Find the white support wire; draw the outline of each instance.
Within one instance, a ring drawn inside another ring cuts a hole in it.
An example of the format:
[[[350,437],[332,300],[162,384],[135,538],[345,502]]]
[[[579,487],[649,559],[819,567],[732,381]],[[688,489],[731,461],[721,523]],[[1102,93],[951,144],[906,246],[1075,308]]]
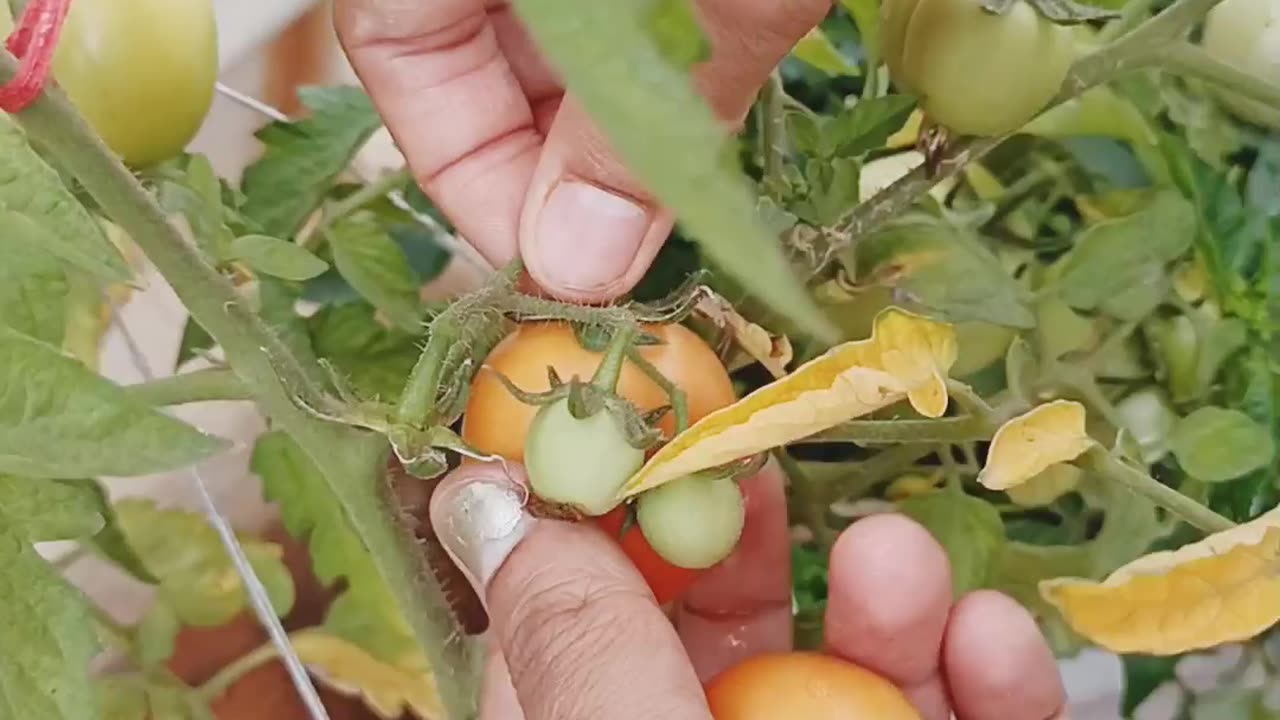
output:
[[[193,466],[188,471],[208,520],[218,535],[235,569],[245,586],[247,597],[258,620],[267,632],[312,720],[331,720],[308,672],[289,641],[287,633],[276,614],[264,585],[253,569],[234,531],[226,519],[219,511],[198,466]],[[132,364],[145,381],[153,381],[155,376],[141,350],[114,306],[111,311],[111,324],[120,332]]]

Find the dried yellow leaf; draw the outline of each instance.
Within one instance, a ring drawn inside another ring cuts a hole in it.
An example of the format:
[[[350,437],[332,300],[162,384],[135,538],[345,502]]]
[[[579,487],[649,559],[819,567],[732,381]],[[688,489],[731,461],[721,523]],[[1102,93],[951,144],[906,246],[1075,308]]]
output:
[[[360,699],[371,710],[384,720],[396,720],[408,709],[421,720],[440,720],[446,716],[433,676],[426,667],[403,667],[382,662],[348,640],[317,630],[305,630],[291,635],[291,642],[299,657],[317,679],[335,691]]]
[[[872,338],[842,344],[798,368],[795,372],[755,391],[735,403],[702,418],[654,454],[620,491],[621,498],[633,496],[685,475],[746,458],[805,437],[898,402],[910,394],[918,410],[940,414],[946,407],[945,373],[955,358],[955,337],[949,326],[888,307],[877,316]]]
[[[1094,442],[1087,434],[1085,428],[1085,409],[1079,402],[1056,400],[1041,405],[1007,422],[996,432],[989,449],[986,464],[977,480],[988,489],[1005,490],[1023,483],[1055,464],[1073,460],[1093,446]]]
[[[1051,504],[1059,498],[1076,489],[1084,476],[1084,471],[1077,467],[1067,464],[1054,464],[1021,484],[1008,488],[1006,492],[1011,502],[1022,507],[1039,507]]]
[[[718,327],[728,331],[738,345],[752,358],[760,363],[777,379],[787,375],[786,366],[792,361],[794,353],[789,339],[784,335],[774,336],[762,327],[745,319],[727,300],[710,291],[705,291],[704,297],[699,300],[696,306],[697,311],[712,321]]]
[[[1040,594],[1057,608],[1075,631],[1111,652],[1173,655],[1246,640],[1265,631],[1280,620],[1280,511],[1274,510],[1253,521],[1178,549],[1149,554],[1115,571],[1102,582],[1063,577],[1040,583]]]

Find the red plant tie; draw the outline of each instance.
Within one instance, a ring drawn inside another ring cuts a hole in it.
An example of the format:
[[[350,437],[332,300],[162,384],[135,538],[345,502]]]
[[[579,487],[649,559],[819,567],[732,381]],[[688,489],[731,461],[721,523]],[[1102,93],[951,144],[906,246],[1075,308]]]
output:
[[[7,50],[20,60],[18,70],[9,81],[0,86],[0,110],[11,113],[20,111],[32,103],[40,94],[48,78],[58,38],[70,7],[71,0],[30,0],[19,19],[15,29],[6,41]]]

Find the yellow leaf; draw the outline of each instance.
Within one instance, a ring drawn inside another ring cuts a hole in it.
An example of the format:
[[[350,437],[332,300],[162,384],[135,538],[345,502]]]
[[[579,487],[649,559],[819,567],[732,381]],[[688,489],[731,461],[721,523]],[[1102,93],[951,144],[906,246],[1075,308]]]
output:
[[[913,473],[909,473],[898,477],[890,483],[885,492],[885,499],[895,502],[905,500],[909,498],[930,493],[937,490],[943,478],[940,473],[929,476]]]
[[[923,112],[917,109],[912,112],[903,126],[886,140],[885,147],[890,149],[907,148],[912,147],[916,144],[923,121]]]
[[[698,312],[710,319],[718,328],[727,330],[741,348],[751,357],[762,365],[777,379],[786,375],[786,365],[790,363],[793,357],[793,349],[789,340],[785,335],[774,336],[762,327],[745,319],[728,301],[708,289],[696,305]]]
[[[902,380],[907,389],[910,402],[917,412],[931,418],[941,417],[947,407],[946,374],[954,363],[958,353],[955,333],[949,325],[910,314],[895,308],[890,308],[876,317],[872,340],[880,351],[882,365],[889,372]]]
[[[986,464],[978,479],[981,484],[991,490],[1006,490],[1023,483],[1055,464],[1073,460],[1093,446],[1094,442],[1085,432],[1085,409],[1079,402],[1056,400],[1036,407],[1022,415],[1007,422],[996,432],[989,449]]]
[[[1040,594],[1056,607],[1076,632],[1112,652],[1170,655],[1205,649],[1227,643],[1240,642],[1260,634],[1280,620],[1280,510],[1274,510],[1251,522],[1178,549],[1149,554],[1115,571],[1102,582],[1063,577],[1040,583]]]
[[[405,667],[384,663],[345,639],[317,630],[306,630],[291,634],[291,641],[299,657],[317,679],[327,686],[346,695],[360,698],[370,710],[386,720],[396,720],[408,709],[421,720],[439,720],[446,717],[433,676],[425,666]]]
[[[808,436],[898,402],[911,393],[918,409],[935,410],[947,402],[944,374],[955,358],[955,336],[948,325],[912,315],[896,308],[887,308],[877,316],[872,338],[841,344],[785,377],[760,388],[735,403],[702,418],[655,453],[644,466],[621,488],[620,497],[627,498],[683,476],[755,455]]]
[[[1039,507],[1048,505],[1064,495],[1076,489],[1084,475],[1084,471],[1077,467],[1067,464],[1055,464],[1034,476],[1024,483],[1008,488],[1006,492],[1009,498],[1013,503],[1022,507]]]

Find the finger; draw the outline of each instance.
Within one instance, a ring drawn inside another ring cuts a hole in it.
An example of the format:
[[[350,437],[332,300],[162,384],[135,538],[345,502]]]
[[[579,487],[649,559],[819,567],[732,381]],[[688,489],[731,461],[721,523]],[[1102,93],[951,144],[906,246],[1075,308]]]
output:
[[[942,686],[938,680],[939,656],[952,598],[949,563],[943,550],[925,528],[902,516],[887,514],[869,517],[852,525],[840,535],[831,553],[825,641],[831,652],[881,674],[907,690],[915,705],[930,720],[947,717]]]
[[[591,526],[533,519],[525,510],[521,487],[492,466],[458,470],[435,491],[430,509],[434,527],[456,561],[466,568],[488,607],[494,639],[500,647],[526,720],[585,720],[605,717],[629,720],[665,717],[711,720],[702,689],[673,628],[642,579],[615,543]]]
[[[1031,615],[1013,599],[994,591],[977,591],[966,596],[953,608],[946,632],[943,664],[954,709],[959,720],[1047,720],[1058,716],[1066,702],[1065,692],[1054,658]]]
[[[391,0],[338,0],[335,6],[335,26],[348,57],[424,191],[474,246],[493,264],[502,265],[514,258],[518,214],[542,144],[528,100],[503,54],[483,0],[435,0],[426,3]]]
[[[783,472],[772,462],[757,475],[742,482],[746,505],[746,518],[743,534],[734,553],[698,580],[690,590],[677,610],[677,628],[700,678],[706,681],[728,667],[759,653],[790,650],[792,637],[790,557]]]
[[[500,48],[528,100],[533,113],[536,126],[544,136],[551,126],[563,94],[563,86],[558,76],[539,51],[524,27],[510,7],[509,2],[490,0],[489,17],[495,31]]]
[[[588,302],[610,299],[632,288],[645,272],[672,228],[672,215],[658,207],[652,195],[628,173],[582,107],[567,96],[553,122],[520,219],[520,252],[531,275],[545,290],[566,299]],[[709,60],[693,72],[695,82],[717,116],[730,125],[742,121],[762,83],[799,38],[819,21],[831,7],[831,0],[699,0],[696,8],[713,50]]]

